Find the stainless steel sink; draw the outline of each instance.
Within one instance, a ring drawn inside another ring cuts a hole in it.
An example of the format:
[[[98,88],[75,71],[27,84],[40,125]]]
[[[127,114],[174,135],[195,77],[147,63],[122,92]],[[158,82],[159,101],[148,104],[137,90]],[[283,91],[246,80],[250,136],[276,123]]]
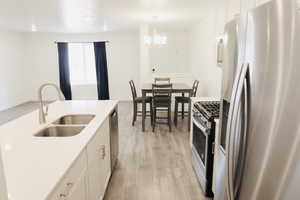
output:
[[[36,137],[69,137],[77,135],[86,127],[84,126],[50,126],[52,127],[48,127],[39,132],[40,133],[35,134]]]
[[[89,123],[95,116],[96,115],[85,114],[83,115],[67,115],[60,118],[54,122],[53,123],[53,124],[62,125],[85,125]]]

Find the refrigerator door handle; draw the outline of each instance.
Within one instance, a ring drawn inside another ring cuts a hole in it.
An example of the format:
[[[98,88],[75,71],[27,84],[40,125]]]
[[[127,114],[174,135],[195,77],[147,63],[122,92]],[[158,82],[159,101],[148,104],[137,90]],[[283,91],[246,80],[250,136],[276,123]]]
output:
[[[237,164],[239,165],[238,170],[236,174],[236,182],[235,180],[236,185],[235,190],[235,194],[238,194],[239,191],[241,186],[242,180],[245,164],[246,155],[247,145],[247,135],[248,125],[250,100],[249,97],[249,77],[246,73],[243,83],[243,87],[244,91],[243,90],[244,97],[243,106],[244,110],[243,115],[243,133],[240,144],[239,159]],[[249,69],[249,63],[247,66],[247,69]]]
[[[231,117],[229,126],[227,130],[228,136],[227,140],[228,148],[227,162],[228,184],[227,191],[229,200],[234,200],[236,195],[235,187],[234,183],[236,172],[236,165],[235,161],[236,155],[236,149],[235,147],[237,135],[236,136],[235,130],[237,123],[238,118],[239,104],[242,98],[242,96],[245,86],[246,75],[247,75],[249,65],[243,65],[240,75],[236,90],[236,94],[233,102],[234,102],[232,107],[231,114],[230,112]],[[247,84],[246,87],[248,87]]]
[[[234,83],[231,98],[230,106],[228,116],[228,120],[227,124],[228,124],[226,131],[227,132],[226,141],[226,180],[226,184],[228,200],[232,200],[231,193],[229,192],[231,187],[231,181],[233,178],[231,177],[231,173],[229,173],[229,169],[231,169],[231,164],[230,160],[232,156],[231,146],[231,123],[232,125],[234,107],[236,100],[236,96],[238,89],[239,84],[241,77],[243,66],[243,64],[241,67],[237,69],[236,77]]]

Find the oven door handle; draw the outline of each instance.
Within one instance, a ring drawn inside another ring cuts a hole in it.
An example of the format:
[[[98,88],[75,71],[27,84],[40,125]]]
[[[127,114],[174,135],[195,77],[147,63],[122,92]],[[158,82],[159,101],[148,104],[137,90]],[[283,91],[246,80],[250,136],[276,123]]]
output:
[[[227,192],[229,200],[234,200],[236,196],[238,190],[240,186],[243,165],[239,170],[239,174],[235,173],[237,172],[238,163],[237,159],[241,156],[244,163],[245,151],[246,151],[244,143],[246,143],[246,136],[248,116],[248,93],[247,74],[249,65],[243,65],[242,68],[238,82],[234,98],[233,105],[231,108],[229,126],[227,130],[228,135],[227,140],[228,148],[228,152],[226,160],[227,162]],[[237,139],[240,135],[236,130],[237,122],[239,118],[238,114],[240,109],[239,103],[244,99],[242,103],[244,110],[244,114],[242,124],[243,122],[243,134],[244,136],[241,144],[242,148],[242,154],[236,147],[241,145],[237,143]],[[235,188],[235,180],[237,180],[239,186]],[[243,94],[245,98],[242,98]]]

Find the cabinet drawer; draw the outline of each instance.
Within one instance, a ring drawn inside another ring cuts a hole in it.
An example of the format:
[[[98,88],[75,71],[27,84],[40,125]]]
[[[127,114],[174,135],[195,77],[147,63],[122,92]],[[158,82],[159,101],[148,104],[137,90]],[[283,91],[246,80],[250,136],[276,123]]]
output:
[[[56,187],[49,197],[48,200],[67,200],[70,193],[73,189],[76,184],[83,174],[86,173],[87,169],[87,160],[86,151],[83,151],[65,175],[60,182]]]
[[[87,147],[88,167],[88,180],[89,184],[88,200],[98,200],[103,198],[111,171],[110,164],[111,163],[110,158],[110,153],[109,122],[109,118],[107,118],[98,129],[94,136],[91,140]]]
[[[87,146],[88,163],[94,162],[95,160],[102,159],[102,157],[104,152],[105,156],[109,156],[110,151],[109,142],[109,119],[106,119],[103,123],[98,129],[94,136],[91,140]]]

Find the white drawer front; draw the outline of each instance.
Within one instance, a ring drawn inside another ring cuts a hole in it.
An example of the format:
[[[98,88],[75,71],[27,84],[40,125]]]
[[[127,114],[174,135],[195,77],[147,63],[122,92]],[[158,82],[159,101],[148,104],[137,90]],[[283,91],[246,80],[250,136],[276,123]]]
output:
[[[77,188],[77,182],[80,180],[81,176],[85,175],[85,174],[87,170],[87,160],[86,151],[83,151],[69,170],[65,175],[61,181],[56,187],[48,199],[49,200],[65,200],[69,199],[69,196],[76,186]],[[86,189],[86,185],[84,189],[85,191]]]

